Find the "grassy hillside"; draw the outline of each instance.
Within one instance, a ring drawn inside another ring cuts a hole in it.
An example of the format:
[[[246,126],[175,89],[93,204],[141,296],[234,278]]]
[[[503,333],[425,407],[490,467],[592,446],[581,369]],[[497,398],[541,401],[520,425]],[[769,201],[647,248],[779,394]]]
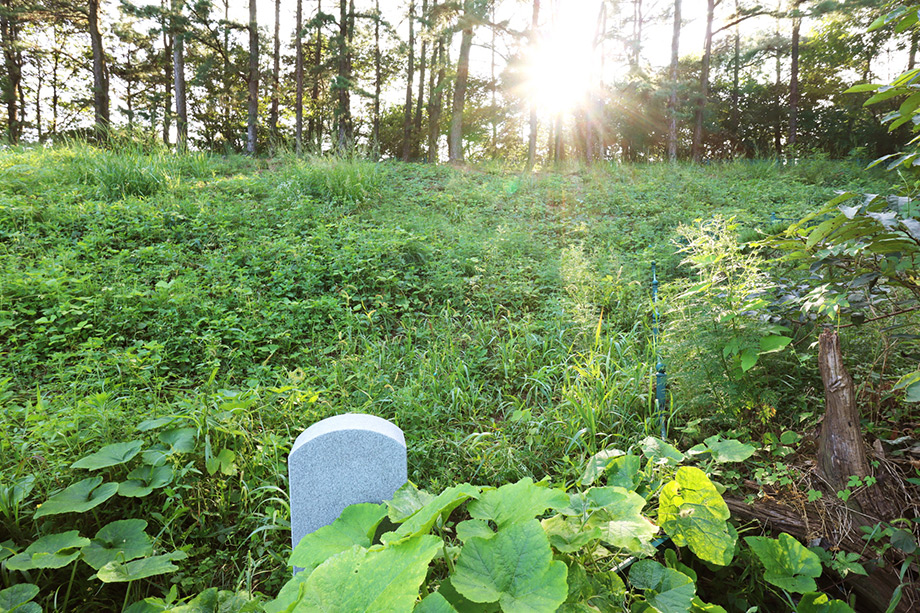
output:
[[[320,418],[346,412],[368,412],[392,420],[406,432],[411,481],[434,491],[458,481],[497,485],[526,476],[566,483],[578,476],[586,457],[612,443],[623,449],[657,428],[652,409],[651,261],[657,261],[665,299],[677,297],[680,280],[692,276],[678,250],[692,239],[677,229],[698,219],[734,218],[733,237],[775,227],[771,217],[798,218],[844,189],[887,193],[892,177],[867,173],[849,164],[817,160],[786,167],[764,161],[705,166],[599,166],[525,176],[498,167],[461,169],[363,161],[223,158],[74,148],[8,150],[0,153],[0,407],[0,542],[11,552],[84,516],[95,528],[122,517],[145,518],[159,548],[189,555],[173,575],[134,584],[134,597],[161,593],[172,581],[184,595],[212,585],[274,592],[286,578],[286,455],[296,434]],[[118,480],[134,468],[168,466],[168,475],[142,495],[113,497],[87,515],[34,516],[40,502],[90,473],[69,465],[105,444],[142,440],[147,463],[105,467],[106,477]],[[681,372],[699,369],[686,337],[666,340],[674,391],[671,436],[689,444],[706,425],[698,419],[727,402],[681,381]],[[75,586],[89,610],[114,607],[126,597],[123,585],[94,584],[90,567],[42,570],[37,585]],[[786,362],[771,400],[778,424],[796,420],[801,407],[782,404],[814,383],[814,364]],[[760,375],[763,387],[773,385],[769,372]]]

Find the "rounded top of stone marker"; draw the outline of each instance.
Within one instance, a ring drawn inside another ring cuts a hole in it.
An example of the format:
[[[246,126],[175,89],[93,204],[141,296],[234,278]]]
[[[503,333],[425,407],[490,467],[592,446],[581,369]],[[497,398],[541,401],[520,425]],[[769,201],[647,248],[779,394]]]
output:
[[[339,431],[356,430],[372,431],[390,438],[405,447],[405,439],[402,430],[390,421],[373,415],[348,413],[324,419],[311,425],[298,436],[291,450],[291,455],[299,448],[310,441],[330,433]]]

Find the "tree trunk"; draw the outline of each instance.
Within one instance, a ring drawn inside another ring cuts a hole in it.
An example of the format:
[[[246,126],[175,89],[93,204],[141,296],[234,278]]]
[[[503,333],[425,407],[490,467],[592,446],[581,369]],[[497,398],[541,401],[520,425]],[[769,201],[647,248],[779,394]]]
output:
[[[109,81],[99,24],[100,0],[89,0],[88,7],[88,19],[93,61],[94,120],[94,125],[98,136],[103,136],[110,122],[109,109]]]
[[[424,89],[426,69],[427,39],[427,35],[430,30],[430,18],[428,10],[428,0],[423,0],[422,7],[422,17],[420,21],[425,27],[425,35],[422,39],[422,43],[420,55],[419,74],[419,82],[414,123],[412,134],[412,144],[413,158],[417,159],[421,157],[422,112],[424,97]]]
[[[466,23],[462,33],[453,98],[451,121],[448,143],[449,153],[449,162],[464,161],[462,136],[463,130],[463,115],[469,68],[469,59],[473,36],[472,13],[472,0],[466,0],[463,18]]]
[[[303,19],[302,6],[303,0],[297,0],[296,6],[295,65],[296,96],[295,103],[295,149],[297,156],[302,155],[303,151],[303,69],[304,65],[303,56]]]
[[[275,14],[273,56],[272,90],[269,123],[269,132],[273,147],[278,145],[279,94],[280,66],[280,4],[281,0],[275,0]]]
[[[164,88],[164,100],[163,115],[162,138],[164,144],[170,145],[170,136],[172,109],[172,93],[174,85],[174,78],[172,66],[173,54],[172,45],[168,31],[169,29],[168,24],[164,23],[162,32],[164,48],[164,78],[163,82]],[[161,6],[165,7],[165,2]]]
[[[323,127],[319,109],[320,77],[321,72],[322,48],[321,27],[319,18],[322,12],[322,0],[318,0],[317,9],[317,23],[315,33],[314,49],[313,78],[311,88],[311,105],[308,123],[307,140],[316,153],[322,153],[322,135]]]
[[[172,22],[173,70],[174,92],[177,122],[177,150],[182,153],[187,150],[188,126],[186,96],[186,86],[184,64],[184,43],[181,28],[181,13],[183,4],[182,0],[172,0],[172,7],[173,13],[171,17]]]
[[[410,0],[408,17],[409,27],[408,66],[406,92],[404,111],[402,152],[402,157],[403,161],[409,161],[411,157],[412,115],[413,108],[412,95],[412,88],[414,73],[414,18],[415,4],[414,0]]]
[[[382,83],[381,66],[380,27],[381,15],[380,11],[379,0],[375,0],[374,33],[375,40],[374,53],[374,61],[375,87],[373,111],[372,142],[372,155],[375,160],[380,159],[380,103]]]
[[[694,163],[700,163],[702,154],[703,120],[709,92],[709,78],[712,44],[712,29],[716,0],[707,0],[707,11],[706,28],[704,40],[704,50],[701,63],[700,90],[695,111],[695,122],[692,146],[692,156]]]
[[[531,98],[530,105],[528,148],[527,168],[528,172],[532,171],[536,163],[537,145],[538,119],[537,112],[536,101]],[[538,31],[540,8],[540,0],[533,0],[533,9],[529,43],[532,51],[536,49],[538,45]]]
[[[337,150],[341,155],[350,151],[350,145],[348,137],[349,131],[350,110],[349,53],[348,45],[349,35],[349,20],[347,0],[340,0],[338,48],[338,72],[336,84],[337,102],[335,114],[337,141]]]
[[[799,85],[798,81],[799,63],[799,51],[801,18],[798,14],[801,0],[795,0],[793,7],[793,27],[791,43],[791,68],[789,102],[789,128],[788,145],[793,148],[793,155],[795,154],[794,149],[797,138],[797,114],[799,102]]]
[[[256,0],[249,0],[249,52],[248,101],[247,136],[247,152],[251,155],[255,155],[257,147],[258,111],[259,76],[259,48]]]
[[[918,47],[918,40],[920,40],[920,32],[916,29],[912,29],[910,35],[910,48],[908,60],[908,70],[913,70],[916,64],[916,58]]]
[[[439,149],[440,123],[442,111],[442,105],[446,66],[445,56],[445,36],[442,32],[438,37],[437,58],[436,62],[438,69],[435,86],[430,93],[430,97],[428,133],[428,162],[434,164],[438,162],[439,156]]]
[[[3,90],[3,97],[7,110],[7,139],[9,143],[14,144],[18,143],[21,133],[21,124],[19,120],[20,111],[18,107],[21,94],[22,68],[22,55],[19,46],[19,39],[20,25],[9,0],[4,0],[3,5],[3,10],[0,14],[0,44],[2,44],[6,73],[5,86]]]
[[[740,110],[739,106],[740,96],[740,25],[736,24],[734,28],[733,43],[732,78],[731,103],[731,113],[732,139],[736,145],[732,148],[737,150],[740,128]],[[737,15],[740,10],[739,1],[735,0],[735,11]]]
[[[489,86],[491,99],[490,110],[491,136],[491,157],[494,159],[497,153],[497,103],[496,96],[497,92],[496,71],[496,35],[495,12],[495,2],[492,2],[490,20],[491,24],[490,67],[490,82]]]
[[[670,71],[669,75],[671,80],[668,104],[668,160],[673,163],[677,160],[678,144],[677,115],[678,62],[679,58],[679,42],[681,26],[681,0],[674,0],[674,7],[673,26]]]
[[[853,381],[844,364],[838,335],[832,328],[826,328],[819,337],[819,367],[825,391],[826,409],[818,445],[818,465],[824,478],[838,490],[844,489],[850,475],[865,477],[870,473],[860,426],[860,418],[856,403]]]

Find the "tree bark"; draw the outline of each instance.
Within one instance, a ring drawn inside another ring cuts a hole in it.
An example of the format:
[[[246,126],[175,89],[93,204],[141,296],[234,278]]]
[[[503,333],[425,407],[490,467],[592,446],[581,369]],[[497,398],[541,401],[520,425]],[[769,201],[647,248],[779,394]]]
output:
[[[793,7],[793,26],[791,44],[791,68],[789,102],[789,122],[788,145],[794,148],[796,144],[797,136],[797,115],[799,103],[799,84],[798,80],[799,66],[799,53],[801,18],[798,14],[801,0],[795,0]]]
[[[435,86],[431,92],[429,98],[430,102],[428,124],[428,162],[434,164],[438,162],[439,156],[439,147],[440,125],[442,110],[443,92],[446,68],[445,53],[445,34],[441,33],[438,38],[437,57],[436,61],[438,68]]]
[[[171,18],[172,22],[173,70],[174,93],[177,121],[177,151],[182,152],[187,151],[188,125],[186,95],[186,87],[184,59],[184,45],[180,22],[183,0],[172,0],[172,13]]]
[[[279,102],[280,58],[280,4],[281,0],[275,0],[275,20],[274,29],[273,54],[272,90],[269,123],[269,131],[273,146],[277,146],[278,136]]]
[[[668,103],[668,158],[671,163],[676,162],[678,149],[677,114],[678,61],[679,57],[679,44],[681,25],[681,0],[674,0],[673,28],[671,54],[670,73],[671,87]]]
[[[259,75],[259,48],[256,0],[249,0],[249,45],[248,106],[247,133],[247,152],[251,155],[255,155],[257,148],[258,110]]]
[[[417,100],[412,135],[412,144],[413,158],[419,159],[421,155],[422,119],[422,113],[424,98],[424,90],[426,70],[427,41],[430,30],[430,16],[428,10],[428,0],[423,0],[420,24],[425,25],[425,31],[422,37],[422,42],[419,61],[419,80]]]
[[[322,153],[322,139],[323,125],[319,107],[320,79],[322,54],[321,22],[320,17],[322,13],[322,0],[318,0],[316,18],[317,18],[315,34],[314,49],[313,76],[311,88],[311,105],[308,123],[307,140],[316,153]]]
[[[296,87],[295,110],[295,149],[297,156],[302,155],[303,151],[303,71],[304,64],[303,57],[303,15],[302,6],[303,0],[297,0],[296,7],[295,60],[295,75]]]
[[[463,128],[463,115],[469,68],[469,59],[473,36],[472,13],[472,0],[466,0],[463,18],[466,22],[462,32],[461,42],[457,66],[457,73],[454,88],[451,121],[448,143],[449,155],[449,161],[455,162],[464,160],[462,136]]]
[[[94,118],[94,125],[98,136],[103,136],[110,123],[109,106],[109,81],[99,22],[100,0],[89,0],[88,7],[88,19],[93,61]]]
[[[403,161],[409,161],[411,157],[412,115],[413,108],[412,95],[412,89],[414,73],[414,18],[415,4],[414,0],[410,0],[408,17],[409,27],[408,66],[406,92],[404,111],[402,152],[402,157]]]
[[[7,110],[7,139],[10,144],[18,143],[21,133],[20,111],[18,107],[21,94],[22,68],[23,63],[21,50],[19,48],[19,40],[20,24],[12,6],[10,0],[3,0],[3,10],[0,14],[0,44],[2,44],[6,73],[5,86],[3,90],[3,97]]]
[[[528,172],[532,171],[536,163],[537,143],[538,122],[536,101],[531,98],[530,105],[528,148],[527,168]],[[540,0],[533,0],[533,8],[530,35],[530,44],[532,53],[537,48],[538,42],[538,31],[540,8]]]
[[[374,31],[375,42],[374,51],[374,59],[375,87],[372,126],[372,155],[375,160],[380,159],[380,103],[382,83],[381,67],[380,26],[381,17],[379,0],[375,0]]]
[[[341,154],[348,153],[351,148],[348,136],[349,132],[350,110],[350,97],[349,93],[350,85],[349,64],[350,66],[348,45],[349,35],[349,17],[347,0],[340,0],[339,5],[340,10],[339,19],[338,54],[338,72],[336,84],[337,102],[335,115],[337,139],[337,151]]]
[[[701,162],[702,152],[703,122],[709,91],[709,77],[712,46],[712,29],[716,0],[707,0],[707,9],[706,28],[704,40],[704,50],[701,63],[700,89],[695,112],[695,121],[692,148],[692,158],[695,164]]]

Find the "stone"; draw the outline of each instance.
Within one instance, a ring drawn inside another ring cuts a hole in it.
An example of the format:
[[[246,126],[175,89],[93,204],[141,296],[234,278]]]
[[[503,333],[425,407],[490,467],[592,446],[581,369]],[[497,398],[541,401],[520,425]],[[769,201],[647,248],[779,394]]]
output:
[[[407,466],[405,438],[401,429],[385,419],[368,414],[345,414],[325,419],[310,426],[297,437],[288,458],[291,514],[292,546],[296,547],[304,536],[334,521],[348,505],[360,503],[379,503],[392,497],[396,490],[407,482]]]

